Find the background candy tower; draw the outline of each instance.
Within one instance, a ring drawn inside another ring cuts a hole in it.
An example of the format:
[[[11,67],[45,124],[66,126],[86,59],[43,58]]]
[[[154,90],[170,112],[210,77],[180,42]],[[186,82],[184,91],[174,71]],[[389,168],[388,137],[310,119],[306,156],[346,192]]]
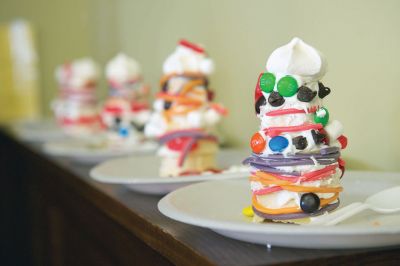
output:
[[[140,66],[138,62],[124,54],[120,53],[109,62],[106,67],[106,76],[109,86],[109,95],[103,107],[101,114],[102,121],[108,132],[107,133],[109,139],[113,144],[120,145],[134,145],[143,140],[143,132],[145,124],[149,120],[151,112],[148,102],[149,91],[149,87],[144,84],[142,79]]]
[[[259,75],[255,91],[255,111],[261,122],[260,130],[251,137],[251,146],[253,154],[244,161],[252,167],[252,174],[250,178],[252,193],[252,208],[254,212],[254,220],[258,222],[266,220],[298,222],[302,218],[321,214],[334,209],[339,205],[339,194],[342,190],[340,179],[344,172],[344,162],[340,157],[340,150],[345,148],[348,140],[342,135],[343,127],[339,121],[330,119],[330,115],[327,108],[323,106],[322,101],[330,92],[329,88],[324,86],[320,80],[326,72],[326,62],[321,53],[298,38],[294,38],[290,43],[275,50],[268,59],[266,67],[267,71]]]
[[[59,124],[64,130],[68,134],[78,137],[84,137],[94,132],[101,130],[101,125],[98,111],[96,91],[98,80],[99,72],[97,64],[92,60],[88,58],[82,58],[74,61],[70,63],[66,63],[60,66],[56,70],[56,77],[59,87],[59,94],[57,99],[53,101],[52,106],[57,120]]]
[[[218,150],[218,141],[213,132],[215,126],[226,112],[223,107],[212,102],[213,94],[208,85],[208,76],[213,72],[214,66],[213,62],[206,54],[203,48],[197,45],[182,39],[176,49],[166,60],[163,66],[164,75],[161,79],[161,92],[157,94],[154,106],[154,112],[149,122],[146,126],[145,132],[148,137],[157,137],[162,145],[158,152],[162,159],[160,172],[160,176],[176,176],[188,174],[196,174],[210,170],[215,170],[216,166],[215,157]]]

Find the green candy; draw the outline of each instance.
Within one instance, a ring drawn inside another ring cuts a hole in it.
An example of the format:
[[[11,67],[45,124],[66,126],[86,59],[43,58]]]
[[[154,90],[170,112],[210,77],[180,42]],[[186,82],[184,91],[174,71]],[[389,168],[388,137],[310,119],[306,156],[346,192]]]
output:
[[[298,84],[296,79],[290,76],[286,76],[282,78],[281,78],[278,83],[277,88],[280,95],[286,97],[290,97],[296,94],[298,90]]]
[[[323,107],[319,108],[314,115],[314,121],[315,123],[319,123],[323,125],[325,127],[329,120],[329,113],[327,109]]]
[[[260,79],[260,87],[263,92],[268,93],[272,92],[274,88],[276,79],[274,74],[267,72],[265,74],[264,72]]]

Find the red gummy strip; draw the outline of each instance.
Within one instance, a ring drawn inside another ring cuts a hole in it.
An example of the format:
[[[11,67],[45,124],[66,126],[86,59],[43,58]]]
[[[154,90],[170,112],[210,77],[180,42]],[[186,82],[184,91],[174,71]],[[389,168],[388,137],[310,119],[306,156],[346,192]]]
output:
[[[136,112],[145,110],[149,109],[149,105],[146,103],[136,102],[132,102],[131,105],[131,110],[132,112]]]
[[[288,108],[290,109],[283,109],[271,111],[265,114],[268,116],[277,116],[289,114],[298,114],[305,113],[305,111],[303,110],[292,108]]]
[[[182,39],[181,41],[180,39],[179,45],[181,45],[191,49],[199,53],[204,53],[204,49],[201,47],[184,39]]]
[[[81,117],[77,119],[73,119],[67,118],[65,117],[61,119],[62,124],[68,125],[79,124],[88,124],[100,122],[100,120],[99,116],[96,116],[92,117]]]
[[[318,130],[323,128],[323,125],[319,123],[317,124],[305,124],[297,126],[277,127],[272,127],[264,129],[265,133],[270,137],[274,137],[279,135],[284,132],[295,132],[313,129]]]
[[[343,136],[345,135],[340,135],[342,136],[338,137],[338,139],[337,139],[341,145],[341,149],[345,149],[347,146],[348,140],[347,142],[347,137]]]
[[[173,130],[169,131],[166,133],[158,137],[159,138],[161,139],[162,138],[168,135],[170,135],[176,133],[189,133],[204,132],[203,130],[199,128],[194,128],[196,129],[189,129],[177,130]]]
[[[121,114],[123,111],[123,109],[119,107],[113,106],[106,106],[104,109],[105,112],[115,114]]]
[[[258,190],[254,191],[253,194],[258,195],[263,195],[268,194],[274,192],[284,190],[280,187],[278,186],[274,186],[272,187],[268,187]]]
[[[254,98],[255,96],[255,101],[256,103],[258,99],[262,96],[262,92],[259,83],[260,85],[260,79],[263,74],[264,73],[261,73],[258,78],[257,85],[256,83],[255,93]]]

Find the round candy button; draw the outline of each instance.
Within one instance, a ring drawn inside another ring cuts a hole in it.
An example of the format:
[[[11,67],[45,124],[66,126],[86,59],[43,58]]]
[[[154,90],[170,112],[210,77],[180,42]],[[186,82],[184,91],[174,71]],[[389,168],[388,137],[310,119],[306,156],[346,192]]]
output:
[[[265,147],[266,143],[266,141],[261,134],[257,132],[252,136],[250,144],[251,148],[254,153],[262,153]]]
[[[283,151],[286,147],[288,147],[289,142],[288,141],[285,137],[279,136],[275,136],[277,137],[273,137],[269,142],[269,146],[271,150],[275,152],[279,152]]]
[[[320,206],[320,199],[316,194],[312,193],[306,193],[302,195],[300,201],[300,206],[302,210],[306,213],[312,213],[318,210]]]
[[[326,126],[329,120],[329,113],[327,109],[323,107],[319,108],[314,115],[314,121],[315,123],[319,123],[323,125],[324,126]]]
[[[290,97],[296,94],[298,90],[298,84],[296,79],[290,76],[285,76],[278,81],[277,87],[279,94],[285,97]]]
[[[275,81],[276,79],[274,74],[267,72],[265,74],[264,72],[260,78],[260,86],[262,91],[266,93],[271,93],[269,92],[273,91],[275,85]]]

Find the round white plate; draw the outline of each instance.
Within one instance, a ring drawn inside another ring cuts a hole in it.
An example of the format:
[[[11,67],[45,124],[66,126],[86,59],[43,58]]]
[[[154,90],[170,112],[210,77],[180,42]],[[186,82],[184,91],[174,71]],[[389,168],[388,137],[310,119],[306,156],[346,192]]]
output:
[[[152,141],[147,141],[134,146],[111,147],[106,145],[103,146],[96,143],[96,141],[85,139],[67,139],[62,141],[54,141],[45,143],[43,147],[44,151],[50,155],[66,157],[81,163],[94,164],[102,162],[106,160],[116,158],[116,157],[146,155],[154,153],[159,145]]]
[[[25,141],[34,142],[38,142],[58,140],[64,139],[67,137],[62,130],[58,126],[55,120],[51,119],[39,119],[37,120],[25,120],[16,122],[11,125],[11,127],[17,136],[19,138]]]
[[[368,211],[360,214],[336,226],[316,226],[270,223],[253,223],[251,219],[242,215],[242,208],[250,205],[250,188],[248,180],[226,180],[200,183],[176,190],[160,200],[158,207],[163,214],[175,220],[189,224],[208,228],[218,233],[228,237],[252,243],[270,245],[301,248],[336,249],[381,247],[400,244],[400,214],[393,214],[383,215]],[[369,172],[347,171],[342,181],[344,188],[341,198],[342,207],[352,202],[364,200],[367,196],[387,188],[400,185],[400,173]]]
[[[121,158],[107,161],[93,168],[90,173],[91,177],[98,181],[108,183],[126,184],[130,189],[148,194],[163,195],[183,186],[199,182],[219,179],[240,178],[247,177],[249,174],[248,168],[241,166],[241,162],[246,156],[246,151],[228,150],[222,150],[218,152],[217,161],[219,167],[223,169],[227,169],[233,165],[238,165],[240,169],[214,174],[191,175],[176,177],[159,177],[160,159],[158,156],[148,156]]]

